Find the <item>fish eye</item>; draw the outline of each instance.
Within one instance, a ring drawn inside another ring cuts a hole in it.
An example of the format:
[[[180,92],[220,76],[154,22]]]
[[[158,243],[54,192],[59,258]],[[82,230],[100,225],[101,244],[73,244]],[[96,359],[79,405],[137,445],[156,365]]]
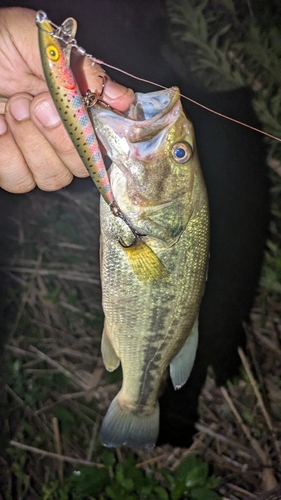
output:
[[[173,158],[177,163],[182,164],[186,163],[191,158],[192,154],[192,149],[190,145],[186,143],[182,142],[178,143],[177,143],[172,147],[172,151],[171,151]]]
[[[56,47],[55,45],[49,45],[46,49],[46,51],[47,57],[53,61],[57,61],[59,59],[60,55],[59,51]]]

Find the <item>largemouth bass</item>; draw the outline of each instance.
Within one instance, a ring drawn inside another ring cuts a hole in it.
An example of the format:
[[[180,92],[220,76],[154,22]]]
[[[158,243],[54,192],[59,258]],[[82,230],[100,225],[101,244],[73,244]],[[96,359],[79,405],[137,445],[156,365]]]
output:
[[[101,198],[101,274],[103,305],[105,320],[102,341],[102,355],[106,369],[113,372],[121,362],[123,374],[122,388],[111,404],[103,421],[100,436],[102,444],[111,447],[126,445],[137,448],[152,447],[157,439],[159,428],[159,413],[158,394],[166,369],[170,365],[170,375],[175,389],[179,388],[188,380],[195,358],[198,339],[198,315],[205,284],[209,249],[209,221],[207,196],[198,158],[193,127],[182,110],[178,88],[144,94],[138,94],[126,117],[98,105],[91,109],[96,132],[113,162],[109,172],[110,183],[114,198],[135,232],[134,234],[122,220],[114,217],[108,205]],[[154,254],[157,258],[161,271],[152,258]],[[148,251],[143,251],[144,244]]]

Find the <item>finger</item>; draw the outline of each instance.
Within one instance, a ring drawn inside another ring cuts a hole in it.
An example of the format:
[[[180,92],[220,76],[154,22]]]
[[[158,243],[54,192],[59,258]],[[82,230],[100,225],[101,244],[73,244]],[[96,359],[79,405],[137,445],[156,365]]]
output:
[[[47,191],[51,191],[59,189],[69,184],[73,177],[71,173],[58,156],[52,146],[41,133],[31,119],[30,114],[30,105],[33,97],[26,93],[19,93],[8,100],[6,107],[6,112],[5,116],[13,137],[25,160],[26,164],[29,168],[37,185],[43,190]]]
[[[126,111],[134,100],[134,94],[133,90],[116,83],[109,79],[107,79],[105,83],[104,93],[103,100],[113,108],[121,112]]]
[[[4,135],[7,131],[8,129],[7,124],[3,115],[0,114],[0,135]]]
[[[0,33],[0,45],[2,49],[0,52],[0,65],[1,71],[0,88],[0,92],[3,96],[10,97],[20,89],[33,95],[46,90],[47,88],[43,73],[38,44],[38,29],[35,23],[35,16],[36,12],[25,8],[12,7],[12,8],[1,9],[1,16],[0,22],[1,26]]]
[[[38,129],[49,143],[50,143],[60,159],[71,172],[74,175],[78,177],[87,177],[88,173],[84,165],[72,143],[61,121],[55,106],[49,93],[45,92],[35,97],[32,102],[30,108],[30,115],[32,120]]]
[[[0,115],[0,149],[1,153],[0,158],[0,184],[1,188],[12,193],[23,193],[31,191],[36,185],[32,174],[26,163],[24,158],[13,137],[6,121],[3,115]]]
[[[121,112],[126,111],[130,106],[134,99],[134,94],[133,90],[114,82],[107,76],[105,79],[104,93],[103,91],[102,99],[113,108]],[[96,64],[93,65],[90,59],[86,57],[82,61],[83,69],[77,74],[77,65],[75,73],[79,86],[84,95],[88,88],[93,91],[100,93],[102,86],[100,75],[104,76],[105,72],[100,65]],[[85,75],[86,85],[81,77],[81,73]]]
[[[5,113],[5,109],[7,100],[8,99],[0,96],[0,114],[4,115]]]

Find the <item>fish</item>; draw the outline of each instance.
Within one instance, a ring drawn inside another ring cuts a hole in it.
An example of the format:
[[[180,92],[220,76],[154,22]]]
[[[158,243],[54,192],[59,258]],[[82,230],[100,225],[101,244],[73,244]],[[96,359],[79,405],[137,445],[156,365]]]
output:
[[[57,32],[54,32],[53,24],[48,19],[46,14],[42,11],[38,11],[36,15],[36,22],[39,28],[38,31],[40,55],[46,82],[55,105],[68,134],[96,186],[106,202],[110,205],[114,203],[114,199],[106,170],[92,123],[87,111],[87,108],[70,66],[70,60],[72,45],[68,42],[75,37],[77,29],[77,23],[75,19],[71,18],[66,19]]]
[[[96,133],[112,162],[108,175],[114,197],[131,228],[120,218],[115,218],[107,203],[101,197],[100,208],[100,223],[101,227],[100,252],[102,303],[105,318],[101,344],[103,362],[107,371],[114,371],[121,363],[122,371],[122,387],[111,403],[103,420],[100,432],[100,441],[104,446],[113,447],[124,445],[134,448],[150,448],[155,445],[159,431],[159,393],[168,368],[174,388],[178,389],[186,383],[194,363],[198,341],[198,317],[206,279],[209,254],[209,213],[207,193],[199,162],[193,125],[183,111],[178,87],[144,94],[136,93],[134,102],[127,113],[122,116],[97,104],[90,110]],[[157,265],[148,266],[150,252],[157,257]]]

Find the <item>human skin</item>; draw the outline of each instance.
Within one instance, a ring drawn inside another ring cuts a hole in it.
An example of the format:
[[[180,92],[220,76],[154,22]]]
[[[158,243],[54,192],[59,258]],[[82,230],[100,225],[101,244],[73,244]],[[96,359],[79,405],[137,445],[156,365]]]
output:
[[[0,10],[0,169],[0,187],[12,193],[23,193],[32,190],[36,185],[41,189],[47,191],[54,191],[66,186],[72,181],[74,176],[87,178],[88,174],[85,168],[65,130],[53,103],[44,78],[40,57],[38,43],[38,29],[35,24],[35,11],[21,8],[5,8]],[[83,93],[89,88],[95,91],[101,89],[101,80],[99,75],[104,74],[104,70],[97,64],[92,65],[88,58],[79,58],[74,63],[82,78],[76,73],[77,79]],[[106,76],[103,96],[103,100],[119,111],[125,111],[130,105],[134,97],[133,91],[113,82]]]

